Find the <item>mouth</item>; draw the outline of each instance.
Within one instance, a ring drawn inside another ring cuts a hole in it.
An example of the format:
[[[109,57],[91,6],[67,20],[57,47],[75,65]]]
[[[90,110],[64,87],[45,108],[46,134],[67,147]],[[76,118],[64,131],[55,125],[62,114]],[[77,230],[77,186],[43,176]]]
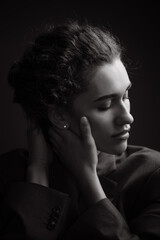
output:
[[[116,134],[112,135],[112,138],[122,140],[127,140],[129,137],[129,130],[125,130],[121,132]]]

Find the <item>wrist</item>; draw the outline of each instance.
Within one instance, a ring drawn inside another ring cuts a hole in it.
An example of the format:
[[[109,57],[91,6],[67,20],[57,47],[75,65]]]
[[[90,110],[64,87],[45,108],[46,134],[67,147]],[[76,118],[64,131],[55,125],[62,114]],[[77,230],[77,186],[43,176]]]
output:
[[[89,171],[91,170],[89,169],[85,169],[83,176],[82,175],[78,181],[78,185],[81,193],[85,201],[88,206],[96,204],[99,201],[105,198],[106,198],[106,196],[100,183],[96,170]]]
[[[48,178],[49,180],[48,174],[49,176],[48,171],[48,166],[39,165],[34,163],[30,164],[29,164],[27,168],[26,180],[29,182],[39,184],[47,187],[49,186],[49,182]]]

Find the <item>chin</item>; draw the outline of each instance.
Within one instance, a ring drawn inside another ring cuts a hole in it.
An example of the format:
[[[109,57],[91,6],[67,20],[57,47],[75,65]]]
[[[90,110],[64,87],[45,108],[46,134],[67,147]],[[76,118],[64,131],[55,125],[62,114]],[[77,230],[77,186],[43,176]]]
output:
[[[99,151],[108,153],[114,155],[120,155],[124,152],[126,151],[128,143],[127,145],[127,141],[124,141],[118,144],[115,144],[111,146],[106,146],[104,147],[102,146],[98,148]]]

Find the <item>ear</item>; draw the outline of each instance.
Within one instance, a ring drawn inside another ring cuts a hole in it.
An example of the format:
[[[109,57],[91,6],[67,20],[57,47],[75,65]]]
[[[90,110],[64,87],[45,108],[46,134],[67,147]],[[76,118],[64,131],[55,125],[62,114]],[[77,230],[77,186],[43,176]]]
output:
[[[49,110],[49,114],[48,112],[49,119],[52,123],[55,126],[60,129],[67,129],[69,127],[69,123],[68,120],[67,115],[63,109],[53,106],[53,108],[52,106]]]

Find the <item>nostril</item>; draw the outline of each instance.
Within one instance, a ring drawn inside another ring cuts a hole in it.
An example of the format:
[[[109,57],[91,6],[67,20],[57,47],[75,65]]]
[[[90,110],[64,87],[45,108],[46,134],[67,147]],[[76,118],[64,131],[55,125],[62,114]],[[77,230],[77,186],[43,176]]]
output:
[[[124,127],[125,132],[126,131],[130,131],[131,127],[130,128],[130,124],[125,124]]]

